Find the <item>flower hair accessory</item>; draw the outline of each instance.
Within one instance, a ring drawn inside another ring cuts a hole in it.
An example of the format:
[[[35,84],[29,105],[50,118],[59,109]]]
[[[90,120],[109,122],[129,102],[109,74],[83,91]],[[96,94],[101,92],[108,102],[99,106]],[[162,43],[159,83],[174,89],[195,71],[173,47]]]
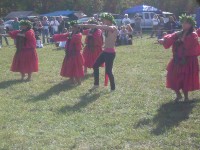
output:
[[[70,26],[74,26],[78,25],[78,21],[75,20],[73,21],[68,22],[69,27]]]
[[[21,20],[20,22],[20,26],[27,26],[28,28],[32,28],[32,23],[30,21],[26,20]]]
[[[196,22],[194,18],[191,16],[187,16],[186,14],[182,14],[184,15],[179,16],[180,22],[182,23],[186,22],[190,24],[194,27],[196,26]]]
[[[109,20],[110,21],[115,25],[116,25],[115,19],[114,18],[112,14],[108,13],[103,13],[100,15],[101,19]]]
[[[96,19],[92,18],[91,17],[88,21],[89,24],[98,24],[98,21]]]

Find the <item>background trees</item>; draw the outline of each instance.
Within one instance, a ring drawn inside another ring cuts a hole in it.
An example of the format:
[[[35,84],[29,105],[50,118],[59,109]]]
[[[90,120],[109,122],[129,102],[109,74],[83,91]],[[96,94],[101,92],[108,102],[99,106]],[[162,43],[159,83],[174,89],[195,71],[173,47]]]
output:
[[[145,4],[154,6],[159,8],[163,10],[172,12],[178,15],[179,13],[186,12],[192,13],[195,9],[197,6],[196,0],[1,0],[0,7],[0,16],[4,16],[5,15],[9,12],[15,10],[33,10],[39,13],[45,13],[57,10],[68,10],[66,9],[75,10],[80,10],[90,15],[94,13],[105,11],[115,13],[120,13],[125,9],[135,5],[141,4]]]

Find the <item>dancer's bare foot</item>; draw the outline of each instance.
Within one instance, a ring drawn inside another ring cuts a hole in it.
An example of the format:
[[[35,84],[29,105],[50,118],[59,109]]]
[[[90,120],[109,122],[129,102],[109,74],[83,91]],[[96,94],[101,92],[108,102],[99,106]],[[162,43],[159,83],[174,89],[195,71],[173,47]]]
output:
[[[31,78],[29,77],[25,80],[28,82],[32,81],[31,80]]]
[[[25,74],[21,74],[21,81],[24,81],[25,77]]]
[[[71,78],[70,80],[70,84],[71,86],[75,86],[76,84],[76,83],[75,79]]]
[[[94,85],[90,90],[89,88],[89,92],[91,92],[99,88],[99,85]]]
[[[183,98],[182,95],[177,95],[176,99],[175,100],[176,104],[178,102]]]
[[[189,98],[188,97],[184,99],[184,102],[189,102]]]

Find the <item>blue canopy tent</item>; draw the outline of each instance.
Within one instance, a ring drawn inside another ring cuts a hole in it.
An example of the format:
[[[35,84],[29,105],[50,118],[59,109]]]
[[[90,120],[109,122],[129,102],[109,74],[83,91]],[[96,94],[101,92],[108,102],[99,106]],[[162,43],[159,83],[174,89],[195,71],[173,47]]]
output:
[[[86,16],[83,12],[77,11],[64,10],[62,11],[57,11],[45,14],[40,15],[43,16],[51,17],[60,16],[65,16],[70,18],[70,20],[76,20],[80,18],[86,17]]]
[[[40,15],[42,16],[52,17],[55,16],[67,16],[71,15],[76,11],[65,10],[67,11],[57,11],[45,14]]]
[[[154,12],[159,14],[163,12],[157,8],[153,7],[154,6],[142,5],[137,5],[139,6],[135,6],[124,11],[124,14],[131,14],[143,12]]]
[[[200,6],[196,11],[196,17],[197,27],[200,28]]]

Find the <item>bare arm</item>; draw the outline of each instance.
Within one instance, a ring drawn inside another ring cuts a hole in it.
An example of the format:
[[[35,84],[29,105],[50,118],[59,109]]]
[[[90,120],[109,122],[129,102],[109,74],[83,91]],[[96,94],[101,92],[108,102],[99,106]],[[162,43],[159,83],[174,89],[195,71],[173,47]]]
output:
[[[9,36],[9,34],[0,34],[0,36],[10,37]]]
[[[116,27],[114,26],[101,25],[89,24],[83,24],[79,25],[76,25],[80,27],[91,28],[95,28],[108,31],[112,31],[112,32],[116,30]]]

